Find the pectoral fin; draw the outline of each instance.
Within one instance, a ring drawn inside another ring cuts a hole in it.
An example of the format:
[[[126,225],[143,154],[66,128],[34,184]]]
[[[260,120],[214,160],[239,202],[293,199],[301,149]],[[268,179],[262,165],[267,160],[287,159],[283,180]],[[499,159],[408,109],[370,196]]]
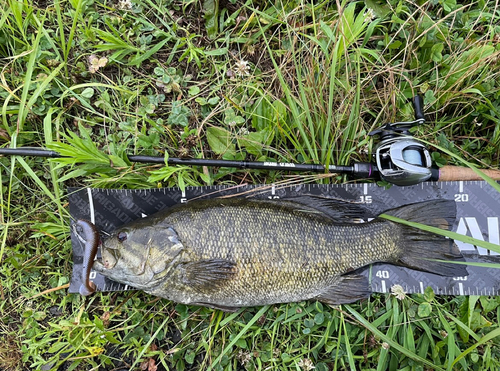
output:
[[[188,263],[183,266],[183,280],[185,284],[191,286],[196,290],[204,293],[208,293],[217,290],[225,282],[233,277],[236,272],[236,263],[234,262],[222,259],[211,259],[209,260],[204,260]]]
[[[318,295],[315,299],[322,302],[333,305],[350,303],[369,297],[371,293],[369,286],[368,278],[360,275],[349,275],[341,276],[338,282],[325,290],[322,294]]]

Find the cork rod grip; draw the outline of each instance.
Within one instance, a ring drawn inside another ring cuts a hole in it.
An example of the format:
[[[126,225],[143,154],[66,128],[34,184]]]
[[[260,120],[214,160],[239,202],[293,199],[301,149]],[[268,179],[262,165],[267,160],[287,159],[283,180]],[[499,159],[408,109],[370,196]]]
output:
[[[439,169],[439,181],[456,181],[479,180],[483,179],[471,169],[466,167],[450,166],[444,166]],[[500,180],[500,170],[479,170],[491,178],[495,180]]]

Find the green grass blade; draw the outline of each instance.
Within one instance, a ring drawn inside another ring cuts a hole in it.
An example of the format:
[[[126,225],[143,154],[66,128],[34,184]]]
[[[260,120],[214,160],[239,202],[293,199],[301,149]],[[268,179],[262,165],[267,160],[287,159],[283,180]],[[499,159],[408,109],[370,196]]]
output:
[[[269,304],[261,308],[233,339],[222,351],[220,355],[216,358],[212,365],[209,366],[207,370],[211,370],[214,368],[211,366],[215,366],[219,365],[222,358],[230,349],[242,336],[248,332],[251,326],[253,326],[256,321],[269,309]]]
[[[459,355],[457,357],[452,364],[453,367],[455,365],[467,355],[479,347],[497,337],[500,336],[500,328],[496,328],[496,329],[483,336],[479,341],[470,347],[468,348]]]
[[[139,65],[143,62],[148,59],[154,54],[160,50],[166,43],[170,41],[170,38],[167,38],[157,44],[146,52],[142,54],[139,54],[128,62],[127,65],[131,65],[135,66]]]
[[[48,76],[46,76],[42,82],[36,89],[32,94],[26,106],[28,110],[32,108],[38,98],[45,93],[47,88],[52,81],[59,73],[62,68],[66,66],[65,63],[62,63],[54,69]]]
[[[64,60],[67,64],[71,48],[73,45],[73,41],[77,27],[77,23],[81,21],[81,15],[83,6],[86,0],[76,0],[76,4],[72,2],[75,11],[72,15],[72,23],[68,37],[65,50],[63,50],[64,54]],[[64,38],[64,32],[61,32],[61,38]],[[61,27],[64,25],[58,25]]]
[[[341,321],[344,333],[345,346],[346,348],[347,356],[350,368],[355,371],[356,367],[353,354],[352,353],[351,347],[349,339],[349,334],[347,331],[346,325],[343,313],[341,311]]]
[[[64,215],[65,215],[65,211],[60,202],[61,196],[60,184],[59,183],[58,174],[55,168],[56,167],[53,162],[49,161],[49,168],[53,186],[54,196],[57,201],[57,208],[58,206],[60,220],[62,226],[65,222]],[[49,146],[52,142],[53,125],[52,124],[53,118],[53,114],[57,110],[53,107],[51,107],[48,112],[43,122],[44,130],[44,135],[46,146]]]
[[[36,174],[33,170],[26,162],[22,157],[16,156],[16,159],[22,166],[30,176],[35,182],[42,190],[46,196],[47,196],[55,203],[57,203],[57,199],[54,195]]]
[[[149,350],[151,345],[157,338],[160,332],[160,331],[164,330],[165,326],[171,319],[167,316],[165,319],[148,341],[142,348],[141,352],[139,354],[135,359],[133,363],[130,367],[130,370],[133,370],[136,365],[142,358],[145,353],[145,352]]]
[[[447,371],[452,371],[452,367],[455,356],[456,345],[455,342],[455,334],[451,328],[448,322],[444,317],[441,311],[438,308],[438,312],[439,318],[443,327],[447,333],[448,334],[446,338],[448,347],[447,350]]]
[[[41,38],[42,38],[43,34],[41,31],[44,22],[42,21],[39,28],[30,53],[30,57],[26,66],[25,81],[22,92],[21,97],[19,108],[17,126],[16,134],[22,131],[24,127],[24,123],[29,111],[29,108],[27,104],[28,96],[30,91],[33,73],[35,69],[35,65],[37,61],[38,50]],[[15,139],[14,141],[14,147],[15,145]],[[17,136],[13,136],[14,138]]]
[[[435,365],[435,363],[419,356],[409,351],[382,332],[375,327],[359,313],[350,305],[343,305],[356,319],[362,325],[371,332],[385,342],[395,349],[403,354],[407,357],[423,364],[431,367],[437,371],[444,371],[444,369],[439,366]]]
[[[500,253],[500,245],[495,244],[459,234],[455,232],[449,231],[419,223],[407,221],[403,219],[386,214],[382,214],[378,217],[385,219],[398,223],[437,234],[448,237],[452,239],[478,246]]]

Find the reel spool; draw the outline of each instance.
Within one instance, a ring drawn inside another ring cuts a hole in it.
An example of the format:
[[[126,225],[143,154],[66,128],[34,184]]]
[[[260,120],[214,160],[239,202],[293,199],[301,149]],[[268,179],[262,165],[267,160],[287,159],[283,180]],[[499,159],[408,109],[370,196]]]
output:
[[[412,138],[409,137],[405,138],[394,138],[383,141],[378,144],[374,155],[381,179],[400,186],[413,185],[430,179],[432,175],[432,161],[429,152],[425,146]]]

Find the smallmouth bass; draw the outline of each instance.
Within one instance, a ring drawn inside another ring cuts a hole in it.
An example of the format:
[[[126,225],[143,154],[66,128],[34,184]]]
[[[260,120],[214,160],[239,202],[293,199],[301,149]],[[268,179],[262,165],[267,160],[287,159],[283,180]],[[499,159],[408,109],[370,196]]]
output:
[[[277,200],[265,200],[236,198],[203,200],[175,206],[118,228],[101,246],[101,259],[94,262],[93,268],[103,275],[151,294],[181,303],[207,306],[228,311],[242,307],[308,300],[317,300],[330,304],[349,303],[369,296],[371,292],[367,278],[355,273],[357,269],[376,262],[386,262],[446,276],[467,276],[465,266],[435,260],[464,260],[453,241],[437,235],[379,218],[365,223],[358,223],[359,218],[366,217],[367,210],[361,206],[347,202],[310,196]],[[452,200],[436,200],[396,208],[385,213],[407,220],[448,229],[455,221],[456,207]]]

